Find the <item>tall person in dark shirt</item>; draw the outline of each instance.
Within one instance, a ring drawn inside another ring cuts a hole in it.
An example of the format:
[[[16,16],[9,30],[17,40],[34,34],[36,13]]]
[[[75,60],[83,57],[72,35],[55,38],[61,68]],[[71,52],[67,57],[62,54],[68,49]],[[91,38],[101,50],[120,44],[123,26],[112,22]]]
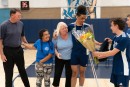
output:
[[[78,41],[72,34],[72,38],[73,46],[71,56],[71,62],[72,74],[71,83],[71,87],[76,87],[78,73],[78,71],[80,76],[79,79],[79,87],[82,87],[84,83],[85,77],[86,66],[88,62],[88,55],[86,55],[86,49],[87,48],[83,47],[83,45],[79,42]],[[70,31],[74,31],[72,30],[75,29],[78,31],[82,30],[82,29],[87,27],[90,25],[86,23],[84,23],[87,16],[86,15],[86,7],[82,5],[80,5],[79,7],[78,5],[76,17],[76,21],[73,23],[72,23],[68,26],[68,30]]]
[[[26,71],[25,70],[25,64],[24,59],[23,50],[21,46],[21,42],[23,41],[23,42],[27,43],[27,41],[24,35],[23,24],[20,20],[21,18],[21,13],[19,9],[11,9],[10,12],[10,19],[4,22],[0,25],[0,50],[1,60],[3,61],[3,65],[5,73],[5,87],[12,87],[12,84],[13,70],[15,63],[17,67],[20,74],[20,75],[25,87],[30,87],[29,81],[27,75]]]
[[[71,62],[72,74],[71,83],[71,87],[75,87],[76,85],[78,73],[78,71],[80,76],[79,79],[79,87],[83,87],[85,79],[85,75],[86,67],[88,63],[88,56],[89,52],[88,54],[88,49],[85,48],[74,36],[73,34],[72,36],[72,40],[73,44],[71,56]],[[85,6],[81,5],[79,7],[78,5],[76,16],[76,20],[75,22],[70,24],[69,26],[68,24],[68,31],[69,31],[73,32],[71,31],[76,30],[78,33],[78,31],[82,31],[84,29],[88,27],[90,27],[90,25],[86,23],[85,22],[85,21],[87,17],[86,13],[87,11]],[[99,45],[102,43],[100,43],[95,40],[95,44]]]

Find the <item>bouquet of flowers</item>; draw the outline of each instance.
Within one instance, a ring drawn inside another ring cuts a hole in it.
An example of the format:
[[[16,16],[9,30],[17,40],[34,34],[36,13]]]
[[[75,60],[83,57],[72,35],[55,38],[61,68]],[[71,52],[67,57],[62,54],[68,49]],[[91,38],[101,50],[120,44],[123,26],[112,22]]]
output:
[[[80,30],[73,29],[72,32],[72,33],[79,42],[86,48],[91,52],[94,52],[95,50],[95,41],[93,40],[95,40],[94,36],[93,27],[91,24],[90,26],[84,29]],[[97,65],[99,62],[97,58],[95,57],[94,56],[94,60]]]

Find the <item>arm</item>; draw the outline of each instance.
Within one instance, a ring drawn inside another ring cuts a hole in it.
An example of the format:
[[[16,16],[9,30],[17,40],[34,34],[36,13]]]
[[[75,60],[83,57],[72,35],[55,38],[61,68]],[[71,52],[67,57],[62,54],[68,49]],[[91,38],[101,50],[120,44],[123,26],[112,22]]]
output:
[[[55,54],[57,57],[57,58],[61,59],[61,55],[57,50],[55,47]]]
[[[56,29],[53,33],[53,38],[54,40],[57,39],[58,35],[59,32],[56,31]]]
[[[109,38],[105,38],[105,40],[108,39],[109,44],[112,44],[112,40]],[[96,45],[100,45],[103,44],[95,40],[94,41]]]
[[[96,45],[100,45],[103,44],[95,40],[94,41]]]
[[[51,46],[48,55],[46,56],[44,58],[40,60],[40,63],[43,63],[49,60],[50,58],[52,58],[52,56],[54,55],[54,44],[52,42],[49,42],[50,43],[50,46]],[[51,48],[52,47],[52,48]]]
[[[54,51],[55,49],[55,54],[57,57],[57,58],[61,59],[61,55],[57,50],[57,45],[56,47],[57,43],[57,39],[52,39],[53,43],[55,44],[54,49],[55,47]]]
[[[104,58],[111,56],[113,56],[119,52],[120,50],[116,48],[114,48],[114,49],[109,51],[103,52],[93,52],[94,56],[98,57],[99,59]]]
[[[32,49],[36,49],[33,44],[24,43],[22,44],[26,47],[24,48]]]
[[[3,45],[2,44],[3,40],[1,38],[0,41],[0,50],[1,60],[4,62],[8,61],[7,60],[3,52]]]
[[[129,43],[129,39],[130,38],[126,37],[127,38],[123,37],[119,40],[118,44],[114,47],[114,50],[112,47],[112,50],[104,52],[94,52],[94,55],[100,58],[111,56],[113,56],[119,52],[120,51],[124,51],[127,47]],[[111,43],[112,40],[111,39],[108,39],[108,42],[110,40]],[[114,44],[112,41],[112,46]],[[112,39],[114,40],[116,39]],[[117,43],[116,41],[115,43]]]
[[[21,38],[22,42],[27,43],[28,43],[25,36],[22,36]]]
[[[99,41],[94,40],[95,44],[95,48],[98,49],[99,49],[102,43],[98,42]]]
[[[95,14],[94,9],[96,5],[97,1],[98,0],[93,0],[93,1],[90,7],[89,8],[89,14],[91,19],[95,18]]]
[[[105,38],[105,41],[107,39],[110,45],[111,43],[112,45],[112,39],[108,38]]]
[[[40,63],[43,63],[50,59],[52,56],[52,54],[48,54],[46,57],[41,60],[40,59]]]
[[[95,5],[96,7],[97,0],[93,0],[93,1],[90,7],[89,6],[89,11],[91,14],[94,10]]]

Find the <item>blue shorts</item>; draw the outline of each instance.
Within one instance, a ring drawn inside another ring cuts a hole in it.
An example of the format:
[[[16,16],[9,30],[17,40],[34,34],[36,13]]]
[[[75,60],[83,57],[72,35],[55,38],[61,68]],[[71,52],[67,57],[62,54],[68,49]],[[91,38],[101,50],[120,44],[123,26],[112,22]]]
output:
[[[76,52],[72,52],[71,55],[71,65],[80,65],[84,67],[86,67],[86,66],[88,63],[88,57],[89,59],[88,55],[85,54],[87,53]]]
[[[111,74],[111,78],[110,82],[111,82],[116,85],[122,85],[124,87],[129,87],[129,76],[119,75]]]

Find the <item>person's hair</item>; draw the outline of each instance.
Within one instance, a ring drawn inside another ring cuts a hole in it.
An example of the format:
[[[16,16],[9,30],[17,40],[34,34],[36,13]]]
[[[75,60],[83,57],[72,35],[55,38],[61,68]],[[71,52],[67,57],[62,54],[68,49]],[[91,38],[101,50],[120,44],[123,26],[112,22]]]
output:
[[[78,16],[82,15],[86,15],[86,11],[87,11],[85,6],[81,5],[77,7],[77,11],[76,15]]]
[[[68,27],[66,23],[62,22],[59,22],[57,25],[56,32],[58,36],[59,34],[59,30],[60,32],[61,26],[65,25],[64,26]]]
[[[45,29],[41,29],[39,32],[39,38],[41,41],[41,50],[43,53],[42,45],[43,45],[42,41],[43,33],[49,30]],[[49,43],[50,49],[53,49],[52,43],[50,39],[49,41],[46,41]]]
[[[113,22],[114,25],[118,25],[119,29],[122,30],[125,28],[126,23],[124,19],[122,18],[111,18],[110,21],[111,24]]]
[[[47,29],[43,29],[39,31],[39,39],[43,40],[42,39],[43,35],[44,32],[49,31]]]
[[[127,17],[130,17],[130,14],[128,14]]]
[[[20,12],[21,13],[20,9],[13,8],[11,9],[10,10],[10,17],[13,13],[14,15],[16,12]]]

